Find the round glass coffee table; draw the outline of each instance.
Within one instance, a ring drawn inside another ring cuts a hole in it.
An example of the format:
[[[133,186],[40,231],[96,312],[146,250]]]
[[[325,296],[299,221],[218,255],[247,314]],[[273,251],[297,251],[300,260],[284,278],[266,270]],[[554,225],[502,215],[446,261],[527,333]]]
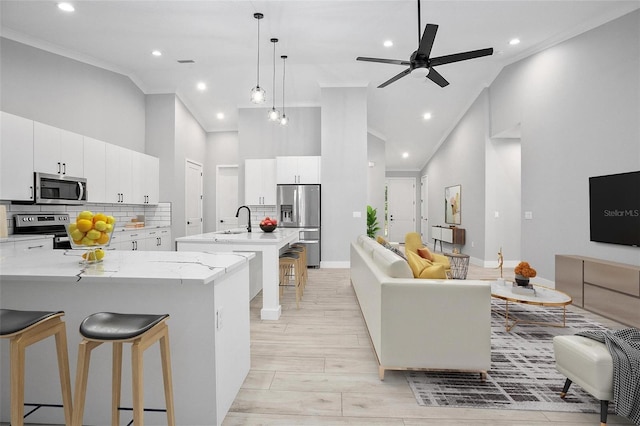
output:
[[[519,323],[537,324],[558,327],[566,327],[566,306],[572,303],[572,298],[567,294],[551,288],[533,284],[534,294],[524,294],[513,292],[513,283],[509,281],[493,281],[491,284],[491,296],[505,301],[505,328],[508,332]],[[537,322],[518,319],[509,316],[509,302],[524,304],[551,307],[562,307],[562,323]]]

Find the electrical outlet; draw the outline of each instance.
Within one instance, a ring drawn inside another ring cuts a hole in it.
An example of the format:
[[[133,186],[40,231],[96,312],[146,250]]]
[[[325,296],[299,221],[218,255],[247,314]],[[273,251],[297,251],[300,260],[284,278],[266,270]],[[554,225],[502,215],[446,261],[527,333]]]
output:
[[[475,244],[472,240],[471,245],[472,248],[475,247]]]

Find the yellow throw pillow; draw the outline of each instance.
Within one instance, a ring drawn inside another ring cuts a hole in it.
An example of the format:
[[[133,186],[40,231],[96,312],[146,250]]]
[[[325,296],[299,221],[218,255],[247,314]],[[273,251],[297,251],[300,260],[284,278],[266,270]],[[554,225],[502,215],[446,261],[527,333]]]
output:
[[[446,279],[446,274],[444,266],[439,264],[434,264],[427,260],[422,258],[417,254],[413,252],[406,252],[407,260],[415,278],[445,279]]]
[[[434,262],[434,258],[432,254],[428,248],[426,247],[421,247],[423,248],[418,248],[417,251],[419,256],[432,262]]]

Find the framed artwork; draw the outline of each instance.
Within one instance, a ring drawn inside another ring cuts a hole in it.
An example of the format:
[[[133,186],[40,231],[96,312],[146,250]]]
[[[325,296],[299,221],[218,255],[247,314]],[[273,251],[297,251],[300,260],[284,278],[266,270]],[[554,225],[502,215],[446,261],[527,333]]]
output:
[[[461,224],[461,185],[445,187],[445,222],[448,224],[453,224],[457,225]]]

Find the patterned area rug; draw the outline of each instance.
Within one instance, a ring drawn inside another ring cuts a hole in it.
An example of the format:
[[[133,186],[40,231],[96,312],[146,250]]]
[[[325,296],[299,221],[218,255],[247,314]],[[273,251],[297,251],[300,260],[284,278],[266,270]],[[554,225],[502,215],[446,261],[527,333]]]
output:
[[[492,305],[492,363],[486,382],[481,382],[477,373],[436,372],[408,371],[406,377],[419,405],[427,406],[443,406],[521,410],[531,410],[600,413],[600,402],[573,383],[565,399],[559,397],[566,378],[555,369],[555,364],[552,340],[554,335],[567,335],[586,330],[605,330],[603,326],[589,320],[577,313],[567,311],[567,328],[527,324],[518,324],[509,332],[505,332],[504,302],[493,300]],[[510,315],[522,320],[557,323],[562,321],[562,309],[538,307],[509,303]],[[613,403],[608,410],[613,414]]]

